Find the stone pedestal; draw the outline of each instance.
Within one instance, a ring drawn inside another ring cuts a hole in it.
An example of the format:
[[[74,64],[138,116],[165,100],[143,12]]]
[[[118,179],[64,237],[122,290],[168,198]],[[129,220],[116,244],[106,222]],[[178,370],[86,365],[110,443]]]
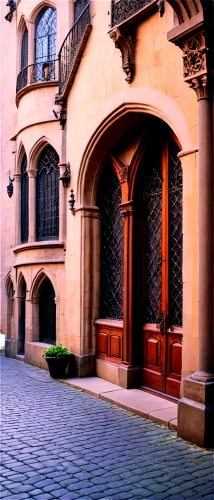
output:
[[[96,355],[81,355],[83,356],[74,355],[75,361],[76,376],[81,377],[81,378],[91,376],[95,376],[96,372]]]
[[[195,443],[199,446],[209,448],[214,446],[214,381],[203,382],[194,380],[190,376],[183,380],[183,396],[178,404],[178,427],[177,432],[180,437],[191,442]]]
[[[140,384],[140,370],[137,366],[137,368],[128,365],[123,364],[119,366],[118,371],[118,384],[122,387],[126,389],[128,389],[139,386]]]

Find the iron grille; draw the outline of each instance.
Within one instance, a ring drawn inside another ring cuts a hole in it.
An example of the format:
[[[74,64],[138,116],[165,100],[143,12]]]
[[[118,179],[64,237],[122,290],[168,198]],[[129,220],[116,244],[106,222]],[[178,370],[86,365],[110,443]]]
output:
[[[178,326],[182,326],[182,313],[183,295],[182,272],[182,249],[183,245],[182,222],[182,186],[183,182],[182,177],[182,170],[181,163],[177,156],[179,148],[175,142],[171,139],[169,143],[169,319],[170,325]]]
[[[58,239],[59,235],[59,166],[58,168],[59,158],[57,153],[51,146],[47,146],[44,150],[38,162],[37,181],[36,219],[36,225],[37,241]]]
[[[123,22],[146,6],[153,2],[153,0],[112,0],[111,5],[111,25],[112,27],[119,24]]]
[[[145,321],[149,323],[158,323],[159,311],[161,303],[162,266],[161,257],[162,224],[162,160],[154,160],[152,165],[149,166],[146,178],[146,258],[146,268],[145,289],[146,301],[145,305],[146,309],[145,316]]]
[[[28,241],[28,228],[29,230],[28,221],[28,203],[29,185],[27,169],[27,159],[26,154],[24,154],[21,165],[21,243],[24,243]]]
[[[41,62],[27,66],[26,68],[23,68],[17,77],[16,89],[16,93],[17,93],[28,84],[32,84],[38,82],[52,81],[57,79],[57,60],[46,60],[46,63]]]
[[[54,289],[49,279],[47,277],[43,283],[41,287],[39,301],[39,314],[40,336],[40,341],[43,342],[54,344],[56,343],[56,313],[55,294]]]
[[[35,65],[36,73],[34,76],[34,81],[41,80],[45,72],[48,73],[47,68],[49,67],[49,63],[55,60],[56,50],[56,28],[57,16],[56,9],[49,7],[44,7],[40,13],[37,17],[36,21],[35,42]],[[51,76],[49,79],[53,79]]]
[[[79,47],[87,28],[90,24],[90,20],[89,3],[88,3],[83,11],[82,10],[80,17],[76,21],[66,37],[63,43],[59,53],[59,94],[62,94],[65,88],[71,74],[74,68],[75,62],[75,58],[78,52]]]
[[[100,209],[101,219],[101,261],[100,284],[100,317],[105,318],[121,319],[123,316],[123,253],[124,225],[119,204],[121,203],[121,189],[119,181],[109,164],[103,172],[99,187],[98,198],[98,205]]]

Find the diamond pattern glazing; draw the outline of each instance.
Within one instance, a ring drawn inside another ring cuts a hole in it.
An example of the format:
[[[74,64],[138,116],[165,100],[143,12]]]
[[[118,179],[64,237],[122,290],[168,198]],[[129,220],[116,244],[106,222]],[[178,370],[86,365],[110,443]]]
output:
[[[161,257],[162,224],[162,164],[161,160],[154,160],[153,164],[149,166],[146,178],[146,280],[146,306],[145,321],[149,323],[158,323],[159,309],[161,303],[161,286],[162,280]]]
[[[98,205],[100,209],[101,221],[101,253],[100,308],[100,317],[105,318],[121,319],[123,316],[123,253],[124,231],[124,225],[119,204],[121,203],[121,187],[118,179],[109,165],[104,171],[100,183],[98,197]]]
[[[45,7],[40,13],[37,17],[36,21],[35,38],[35,65],[37,73],[35,81],[42,80],[44,76],[44,70],[51,65],[46,66],[47,62],[52,63],[54,62],[56,55],[56,28],[57,16],[56,9],[49,7]],[[52,76],[49,76],[49,80],[54,79]]]
[[[36,219],[37,241],[56,239],[59,237],[59,166],[58,168],[59,158],[57,153],[51,146],[47,146],[44,150],[38,162],[37,181],[37,201],[36,205],[37,213]]]
[[[179,148],[175,142],[171,139],[169,143],[169,319],[170,327],[171,325],[182,327],[182,313],[183,295],[182,272],[182,249],[183,245],[182,222],[182,170],[181,163],[177,156]]]

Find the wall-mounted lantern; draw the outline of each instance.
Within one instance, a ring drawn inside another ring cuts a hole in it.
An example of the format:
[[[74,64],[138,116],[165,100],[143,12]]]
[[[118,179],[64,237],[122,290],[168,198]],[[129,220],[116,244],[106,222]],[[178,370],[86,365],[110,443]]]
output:
[[[7,186],[7,193],[10,199],[12,197],[13,193],[13,185],[14,179],[11,179],[9,175],[9,184]]]
[[[10,10],[6,16],[5,17],[6,20],[10,22],[11,22],[13,15],[13,13],[16,9],[16,2],[13,0],[8,0],[7,4],[5,5],[7,6],[11,9]]]
[[[75,213],[75,209],[74,208],[75,204],[75,200],[74,193],[73,189],[71,189],[70,195],[69,199],[70,198],[68,201],[69,205],[69,209],[70,209],[74,217]]]
[[[60,181],[61,179],[64,188],[67,188],[69,186],[70,180],[70,163],[67,163],[66,166],[66,168],[64,172],[59,178]]]

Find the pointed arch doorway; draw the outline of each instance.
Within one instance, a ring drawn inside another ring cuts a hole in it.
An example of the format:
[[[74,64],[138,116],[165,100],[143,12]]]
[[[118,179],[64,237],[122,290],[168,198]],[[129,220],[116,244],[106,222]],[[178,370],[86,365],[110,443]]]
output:
[[[141,329],[141,335],[140,362],[143,386],[168,394],[175,397],[179,397],[181,374],[182,352],[182,311],[183,299],[182,268],[182,170],[180,161],[177,156],[179,152],[179,146],[171,133],[167,130],[156,142],[156,146],[152,144],[148,148],[140,163],[136,180],[136,198],[141,200],[142,206],[141,229],[142,238],[138,238],[134,235],[134,245],[140,245],[140,250],[133,247],[133,255],[138,254],[138,267],[133,278],[140,293],[140,299],[137,300],[139,309],[139,321]]]
[[[170,128],[158,119],[142,123],[129,133],[135,142],[135,146],[128,145],[128,136],[122,137],[109,154],[109,160],[121,186],[121,201],[118,202],[124,218],[123,231],[123,271],[122,300],[122,321],[115,316],[111,316],[112,324],[97,319],[97,350],[99,359],[119,364],[118,373],[119,380],[123,369],[140,369],[140,384],[156,391],[179,397],[181,373],[182,333],[182,293],[183,289],[182,278],[182,170],[178,155],[180,147]],[[114,293],[112,288],[104,298],[106,302]],[[136,135],[140,136],[138,127],[143,129],[136,148]],[[103,237],[102,230],[102,210],[100,210],[101,218],[101,242]],[[129,166],[124,160],[132,156]],[[110,350],[117,341],[118,348]],[[133,380],[130,386],[128,381],[126,387],[133,387]],[[103,299],[101,285],[101,305]],[[116,278],[111,285],[115,287]],[[102,251],[101,253],[101,271],[102,269]]]

